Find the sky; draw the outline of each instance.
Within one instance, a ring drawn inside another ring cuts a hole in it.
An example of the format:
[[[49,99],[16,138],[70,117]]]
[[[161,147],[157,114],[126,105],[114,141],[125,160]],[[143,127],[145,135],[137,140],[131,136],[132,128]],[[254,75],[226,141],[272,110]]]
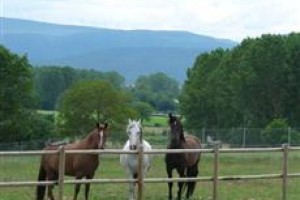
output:
[[[238,42],[247,37],[258,37],[263,34],[286,34],[292,32],[300,32],[300,0],[0,0],[0,17],[5,17],[27,19],[62,24],[80,25],[106,28],[132,30],[140,29],[153,30],[181,30],[203,35],[207,35],[213,37],[230,39]]]

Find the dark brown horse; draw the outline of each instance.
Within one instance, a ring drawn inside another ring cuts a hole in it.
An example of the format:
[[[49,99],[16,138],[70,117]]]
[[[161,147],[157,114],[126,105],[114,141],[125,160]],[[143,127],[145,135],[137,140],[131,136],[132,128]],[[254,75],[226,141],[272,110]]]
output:
[[[167,153],[165,157],[166,167],[168,178],[172,178],[172,173],[173,169],[176,169],[180,177],[197,177],[198,173],[198,163],[200,160],[200,153]],[[184,135],[183,127],[181,122],[179,118],[169,113],[169,125],[171,130],[170,133],[170,138],[169,143],[167,149],[197,149],[201,148],[200,140],[196,137],[192,135]],[[186,199],[192,196],[196,185],[196,181],[191,181],[189,182],[178,182],[178,187],[177,200],[181,199],[182,190],[187,186]],[[172,198],[172,191],[173,183],[169,181],[168,185],[169,191],[169,200],[173,199]]]
[[[66,154],[65,159],[65,175],[73,176],[77,179],[81,179],[85,177],[87,179],[92,179],[97,168],[99,163],[99,156],[96,154]],[[97,123],[97,127],[85,138],[74,143],[69,144],[65,145],[65,150],[93,149],[103,149],[106,141],[107,133],[107,123],[103,124]],[[48,180],[58,180],[59,162],[59,156],[56,154],[45,154],[42,156],[38,178],[39,181]],[[45,192],[46,186],[39,185],[41,186],[37,186],[37,200],[43,200]],[[52,191],[54,186],[50,185],[48,188],[48,199],[55,200]],[[86,182],[85,187],[85,199],[87,200],[89,195],[90,184]],[[80,188],[80,184],[76,184],[74,192],[74,200],[76,200]],[[46,147],[45,146],[44,150],[57,150],[59,147],[59,145],[50,145]]]

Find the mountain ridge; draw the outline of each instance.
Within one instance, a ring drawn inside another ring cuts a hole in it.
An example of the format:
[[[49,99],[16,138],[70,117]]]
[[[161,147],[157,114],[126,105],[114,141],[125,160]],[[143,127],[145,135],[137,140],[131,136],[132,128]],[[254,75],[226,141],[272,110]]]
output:
[[[0,18],[1,22],[1,32],[0,43],[16,53],[26,54],[33,65],[68,65],[72,67],[83,68],[89,68],[104,71],[115,71],[124,76],[127,81],[134,81],[139,75],[146,75],[150,73],[163,72],[181,82],[185,80],[185,73],[188,67],[191,67],[197,56],[201,53],[213,50],[217,48],[233,48],[237,43],[227,39],[218,39],[208,36],[199,35],[186,31],[139,30],[125,30],[109,29],[85,26],[65,25],[8,18]]]

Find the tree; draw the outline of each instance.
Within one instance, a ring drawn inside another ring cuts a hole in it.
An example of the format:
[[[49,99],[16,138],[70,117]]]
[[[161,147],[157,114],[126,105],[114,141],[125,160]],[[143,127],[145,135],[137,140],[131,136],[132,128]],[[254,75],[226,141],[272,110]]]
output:
[[[60,122],[65,134],[72,136],[82,134],[86,134],[94,126],[95,122],[99,122],[107,121],[110,123],[110,127],[114,129],[124,129],[123,125],[126,123],[128,118],[136,116],[136,112],[129,106],[131,101],[127,94],[119,90],[115,90],[110,84],[104,81],[84,81],[74,85],[65,92],[62,97],[59,104],[59,114]]]
[[[45,67],[34,68],[34,81],[35,89],[37,94],[40,99],[40,104],[42,109],[47,110],[55,110],[55,107],[58,99],[61,94],[74,83],[77,79],[76,70],[70,67],[43,66]]]
[[[143,119],[141,120],[149,119],[154,110],[152,106],[147,103],[143,102],[135,102],[133,105],[133,107],[137,110],[138,114],[138,118]]]
[[[230,119],[232,119],[232,112],[230,118],[225,115],[220,115],[232,107],[225,103],[231,100],[227,99],[230,97],[229,92],[228,83],[227,85],[228,79],[227,74],[224,68],[229,52],[221,49],[216,50],[209,53],[200,54],[193,68],[188,70],[188,78],[184,85],[179,99],[181,112],[186,117],[186,126],[195,129],[199,129],[203,127],[214,128],[225,125],[223,118]]]
[[[47,124],[47,127],[43,126],[36,128],[44,122],[35,112],[36,100],[33,91],[32,68],[26,57],[11,53],[9,50],[2,46],[0,46],[0,118],[0,141],[5,142],[35,139],[38,133],[44,136],[52,132],[53,128],[52,124]]]
[[[140,76],[135,82],[135,86],[133,89],[133,93],[137,101],[145,102],[151,105],[155,110],[160,111],[175,111],[176,107],[175,99],[177,99],[179,92],[179,85],[176,80],[169,77],[163,73],[155,73],[157,74],[152,74],[148,76]]]
[[[298,102],[300,98],[299,85],[300,75],[299,66],[300,56],[299,52],[300,48],[300,34],[283,35],[264,35],[259,38],[248,38],[242,41],[241,44],[230,50],[224,50],[220,49],[207,53],[201,54],[197,59],[193,67],[187,71],[187,79],[185,82],[179,99],[181,111],[186,116],[186,126],[193,129],[210,128],[249,127],[265,127],[268,123],[274,119],[287,119],[289,124],[293,124],[293,126],[299,126],[300,115]]]
[[[265,128],[263,131],[263,135],[264,143],[267,144],[276,145],[286,143],[288,142],[288,134],[287,136],[288,129],[288,125],[289,127],[287,120],[283,119],[273,119]]]
[[[96,80],[104,80],[108,82],[115,88],[119,89],[123,89],[125,86],[125,78],[118,73],[116,72],[102,72],[94,70],[78,69],[76,69],[76,71],[77,77],[79,81]]]

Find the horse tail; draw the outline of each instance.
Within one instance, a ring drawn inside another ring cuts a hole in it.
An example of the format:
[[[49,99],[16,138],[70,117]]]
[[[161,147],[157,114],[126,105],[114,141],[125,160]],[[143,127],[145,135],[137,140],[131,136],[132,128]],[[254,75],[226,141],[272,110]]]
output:
[[[46,187],[45,185],[39,185],[37,186],[36,195],[36,200],[43,200],[44,198],[45,191]],[[42,181],[46,179],[46,172],[42,165],[41,163],[38,176],[38,181]]]
[[[198,160],[195,164],[187,169],[187,177],[197,177],[198,173]],[[187,193],[186,194],[187,198],[188,198],[193,195],[194,190],[197,182],[195,181],[188,181],[190,182],[186,182],[187,189]]]

